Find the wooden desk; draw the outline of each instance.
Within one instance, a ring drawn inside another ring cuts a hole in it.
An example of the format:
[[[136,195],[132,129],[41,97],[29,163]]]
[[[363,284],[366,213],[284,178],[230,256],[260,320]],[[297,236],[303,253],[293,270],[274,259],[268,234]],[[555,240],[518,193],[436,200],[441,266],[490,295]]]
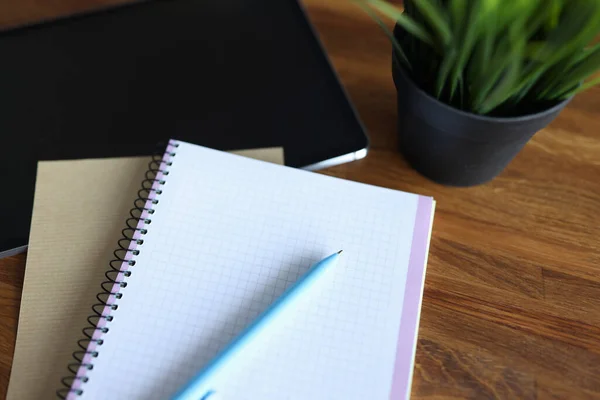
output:
[[[420,329],[413,389],[413,398],[568,398],[579,399],[600,397],[600,87],[576,98],[550,127],[535,137],[502,175],[490,184],[468,189],[445,188],[429,182],[408,167],[396,150],[395,119],[395,92],[390,75],[390,46],[386,38],[372,21],[347,0],[305,0],[310,16],[317,28],[336,68],[372,137],[372,149],[366,159],[326,170],[326,174],[377,185],[434,196],[438,202],[430,253]],[[19,304],[25,265],[25,255],[0,260],[0,396],[6,393],[15,341]],[[120,0],[5,0],[0,3],[0,25],[13,25]]]

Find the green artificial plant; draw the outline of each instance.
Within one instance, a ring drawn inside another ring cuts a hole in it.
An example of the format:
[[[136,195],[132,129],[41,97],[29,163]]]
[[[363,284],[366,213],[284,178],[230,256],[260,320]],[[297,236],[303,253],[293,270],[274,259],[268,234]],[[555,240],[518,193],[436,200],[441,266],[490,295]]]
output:
[[[498,116],[518,116],[541,111],[599,83],[600,77],[593,78],[600,68],[600,45],[597,41],[600,30],[600,0],[405,0],[403,10],[383,0],[356,0],[388,34],[394,45],[394,59],[420,88],[446,104],[475,114]],[[397,25],[392,33],[380,16],[391,18]]]

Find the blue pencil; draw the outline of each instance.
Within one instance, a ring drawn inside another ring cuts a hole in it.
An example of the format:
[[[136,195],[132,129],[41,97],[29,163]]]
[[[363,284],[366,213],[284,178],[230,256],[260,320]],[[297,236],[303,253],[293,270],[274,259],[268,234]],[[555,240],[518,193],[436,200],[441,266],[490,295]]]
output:
[[[210,378],[229,360],[234,357],[239,350],[254,337],[258,335],[268,324],[271,320],[284,311],[291,302],[302,293],[304,289],[310,286],[327,269],[336,264],[342,251],[340,250],[312,266],[309,271],[300,278],[289,288],[266,310],[257,318],[239,335],[220,353],[211,361],[185,386],[173,397],[173,400],[210,400],[211,395],[217,392],[217,388],[210,387]]]

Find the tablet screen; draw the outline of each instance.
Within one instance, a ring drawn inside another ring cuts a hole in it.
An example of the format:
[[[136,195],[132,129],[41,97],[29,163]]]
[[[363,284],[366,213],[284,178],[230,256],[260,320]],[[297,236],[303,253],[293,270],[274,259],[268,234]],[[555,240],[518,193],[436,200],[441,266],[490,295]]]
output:
[[[3,228],[0,251],[27,240],[35,181],[35,169],[37,160],[145,155],[153,151],[157,141],[171,137],[223,150],[278,146],[284,146],[286,165],[303,167],[366,148],[367,139],[360,123],[303,12],[295,0],[174,0],[168,1],[154,0],[26,27],[0,33],[0,148],[9,150],[0,160],[5,192],[0,209]]]

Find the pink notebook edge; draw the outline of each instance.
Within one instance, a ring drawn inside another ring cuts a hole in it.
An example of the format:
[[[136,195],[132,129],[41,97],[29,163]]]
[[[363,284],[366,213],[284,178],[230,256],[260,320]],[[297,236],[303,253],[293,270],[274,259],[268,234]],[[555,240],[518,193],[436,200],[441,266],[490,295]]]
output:
[[[431,234],[435,204],[433,197],[419,196],[412,239],[400,325],[397,342],[394,368],[390,396],[390,400],[406,399],[410,396],[417,344],[420,317]]]

